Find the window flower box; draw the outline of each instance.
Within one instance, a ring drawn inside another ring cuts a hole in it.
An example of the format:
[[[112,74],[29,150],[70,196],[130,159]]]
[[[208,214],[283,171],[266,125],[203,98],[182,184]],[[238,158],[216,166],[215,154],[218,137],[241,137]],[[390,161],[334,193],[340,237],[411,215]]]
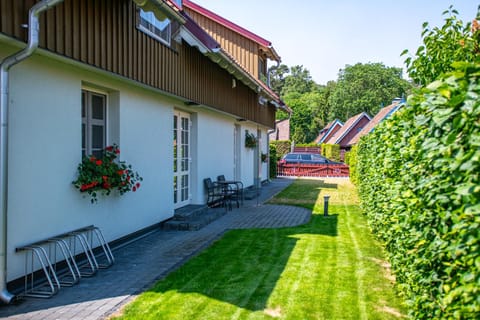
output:
[[[78,176],[76,180],[71,183],[82,193],[86,193],[91,197],[90,202],[95,203],[98,201],[97,194],[108,195],[115,189],[121,194],[131,191],[135,192],[140,187],[140,183],[143,179],[138,173],[133,171],[131,166],[122,161],[118,161],[117,158],[120,153],[118,146],[114,145],[106,147],[101,158],[97,158],[94,156],[84,157],[82,161],[78,166]]]

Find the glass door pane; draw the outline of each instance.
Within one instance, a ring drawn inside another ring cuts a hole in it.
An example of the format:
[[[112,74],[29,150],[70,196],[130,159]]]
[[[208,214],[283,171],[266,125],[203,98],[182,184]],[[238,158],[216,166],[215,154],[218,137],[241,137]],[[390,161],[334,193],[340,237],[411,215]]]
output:
[[[174,116],[173,130],[174,158],[174,203],[175,209],[189,204],[190,202],[190,155],[190,118],[189,114],[177,111]]]

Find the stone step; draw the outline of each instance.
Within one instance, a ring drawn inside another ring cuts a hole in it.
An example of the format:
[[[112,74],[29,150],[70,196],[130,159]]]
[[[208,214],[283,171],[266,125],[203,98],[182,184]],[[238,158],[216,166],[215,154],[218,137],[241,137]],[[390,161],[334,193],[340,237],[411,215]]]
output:
[[[183,221],[199,216],[203,215],[208,209],[209,208],[205,205],[188,205],[186,206],[175,210],[174,216],[174,220]]]
[[[183,210],[183,213],[179,215],[175,214],[173,218],[163,224],[163,229],[166,230],[189,231],[195,231],[200,229],[224,215],[226,214],[226,210],[224,208],[210,209],[206,208],[206,209],[199,210],[195,210],[195,213],[191,214],[186,213],[186,210]]]

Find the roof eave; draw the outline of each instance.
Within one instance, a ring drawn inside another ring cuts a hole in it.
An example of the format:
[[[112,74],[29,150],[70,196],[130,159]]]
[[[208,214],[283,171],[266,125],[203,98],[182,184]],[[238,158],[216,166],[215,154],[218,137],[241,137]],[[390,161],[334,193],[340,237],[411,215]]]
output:
[[[279,63],[281,63],[281,58],[274,48],[274,47],[270,45],[271,46],[266,47],[262,47],[263,50],[268,58]]]
[[[266,98],[268,102],[269,102],[276,107],[284,110],[289,113],[292,112],[269,87],[259,80],[254,77],[237,62],[234,58],[221,48],[220,44],[217,42],[204,30],[185,12],[183,12],[184,25],[180,29],[180,31],[176,37],[176,41],[184,40],[190,45],[196,47],[199,51],[221,67],[226,70],[238,80],[257,93],[262,97]]]
[[[183,26],[181,26],[180,30],[174,39],[178,42],[182,39],[184,40],[191,46],[198,48],[201,53],[205,55],[210,52],[220,49],[220,44],[217,42],[207,33],[190,17],[183,11],[183,16],[186,22]]]
[[[218,64],[243,83],[251,89],[259,93],[263,91],[260,85],[257,80],[250,75],[247,71],[242,69],[223,49],[219,48],[216,50],[212,50],[206,54],[211,60]]]
[[[335,126],[340,125],[341,128],[343,125],[339,120],[335,119],[334,122],[328,130],[320,140],[319,143],[321,143],[325,141],[325,140],[333,130],[334,130]]]
[[[357,119],[352,123],[336,141],[337,145],[352,129],[360,120],[363,116],[366,116],[369,121],[371,121],[371,117],[365,112],[362,112],[362,113],[358,115]]]
[[[167,17],[171,19],[175,20],[184,25],[186,21],[185,19],[179,10],[178,6],[174,3],[169,1],[161,0],[133,0],[136,5],[145,10],[154,12],[155,15],[162,13]],[[161,21],[165,17],[158,16]],[[167,3],[171,3],[170,5]]]

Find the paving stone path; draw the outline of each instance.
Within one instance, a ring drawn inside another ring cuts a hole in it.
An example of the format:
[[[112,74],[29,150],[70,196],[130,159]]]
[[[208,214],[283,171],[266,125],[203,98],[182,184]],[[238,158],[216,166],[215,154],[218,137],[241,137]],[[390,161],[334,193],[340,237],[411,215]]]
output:
[[[15,304],[0,306],[0,319],[43,320],[55,320],[59,319],[80,320],[90,320],[105,319],[148,288],[156,281],[162,278],[207,247],[229,229],[264,228],[275,228],[300,225],[308,222],[312,213],[309,210],[297,207],[262,204],[289,185],[292,181],[288,179],[276,179],[262,187],[259,197],[245,202],[241,208],[232,210],[217,220],[197,231],[172,231],[156,230],[140,239],[120,247],[113,248],[113,252],[116,262],[111,268],[101,270],[92,278],[83,278],[76,286],[63,288],[54,296],[49,299],[26,299]]]

